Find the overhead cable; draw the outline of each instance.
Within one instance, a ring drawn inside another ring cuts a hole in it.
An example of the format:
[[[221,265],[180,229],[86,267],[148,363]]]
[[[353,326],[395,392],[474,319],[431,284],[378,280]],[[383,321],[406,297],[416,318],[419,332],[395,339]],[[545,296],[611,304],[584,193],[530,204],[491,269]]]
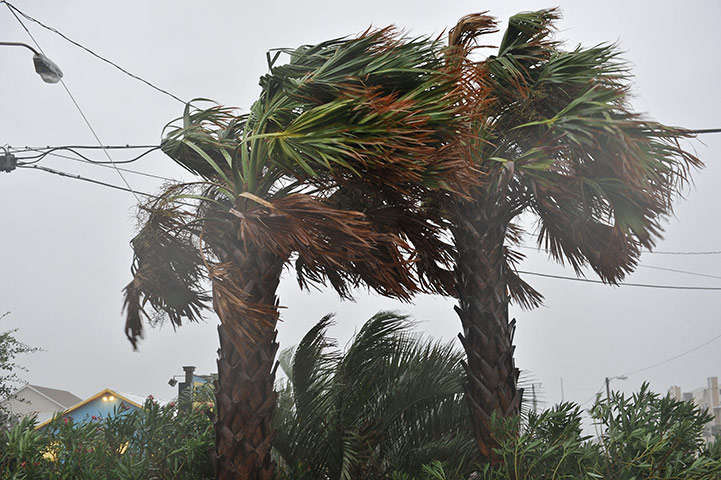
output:
[[[691,290],[712,291],[721,291],[721,287],[684,286],[672,285],[645,284],[639,283],[630,283],[622,282],[617,285],[621,287],[625,286],[661,289]],[[607,283],[597,280],[583,278],[563,276],[550,274],[517,270],[517,273],[528,275],[564,280],[607,285]]]
[[[70,91],[63,79],[61,77],[60,82],[67,93],[86,124],[99,145],[103,146],[103,144],[89,120],[82,110],[75,98]],[[5,2],[11,13],[17,20],[40,51],[44,54],[43,50],[27,27],[18,16],[9,3]],[[107,149],[103,149],[103,151],[115,168],[118,174],[127,187],[135,197],[138,202],[140,202],[140,198],[135,193],[127,180],[116,166]]]
[[[53,155],[61,157],[70,158],[66,156],[54,154],[53,152],[60,150],[65,150],[71,152],[88,163],[99,164],[125,164],[134,162],[142,158],[152,152],[159,149],[161,147],[153,147],[148,149],[144,152],[136,156],[126,160],[121,160],[101,161],[92,159],[82,154],[72,147],[55,147],[47,150],[24,150],[39,152],[35,155],[17,156],[18,160],[29,160],[22,163],[29,164],[40,162],[46,155]]]
[[[632,371],[622,374],[624,376],[635,374],[662,365],[694,352],[700,349],[721,338],[721,334],[718,335],[703,343],[680,354],[674,356],[665,360],[661,361],[640,369]]]
[[[109,162],[97,162],[99,161],[86,160],[85,157],[79,158],[69,156],[56,153],[47,153],[47,155],[66,159],[106,168],[113,168],[112,166],[107,164]],[[134,174],[168,181],[176,183],[180,183],[179,180],[163,176],[148,173],[126,168],[117,168],[121,171]],[[40,160],[38,159],[31,162],[18,162],[18,166],[32,165],[36,163]],[[128,163],[131,161],[118,161],[115,163]],[[26,157],[17,157],[20,159]]]
[[[159,198],[158,196],[131,189],[105,182],[75,174],[73,174],[53,169],[39,165],[23,165],[17,167],[20,168],[35,169],[40,170],[64,177],[81,180],[119,190],[129,192],[135,195],[140,195],[152,198]]]
[[[16,12],[24,17],[28,20],[33,22],[50,31],[60,36],[67,41],[80,48],[102,61],[109,64],[129,76],[139,81],[185,105],[188,103],[177,96],[130,72],[117,64],[98,54],[78,42],[71,39],[56,29],[47,25],[23,12],[16,7],[5,0],[2,0],[14,14]]]
[[[689,271],[648,265],[641,264],[637,266],[640,268],[645,268],[684,274],[692,275],[709,278],[721,279],[721,276],[696,272]],[[548,249],[540,247],[536,247],[525,245],[518,245],[519,248],[546,252],[544,253],[549,253]],[[676,254],[696,254],[701,252],[673,252]],[[713,252],[704,252],[707,253],[715,253]]]

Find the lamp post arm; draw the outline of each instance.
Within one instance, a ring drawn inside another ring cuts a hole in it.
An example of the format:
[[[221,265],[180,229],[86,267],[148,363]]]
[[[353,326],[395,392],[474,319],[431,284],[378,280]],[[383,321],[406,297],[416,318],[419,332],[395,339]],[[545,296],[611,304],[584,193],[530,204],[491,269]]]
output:
[[[21,46],[26,48],[32,51],[35,55],[39,55],[40,54],[36,49],[29,45],[24,43],[16,42],[0,42],[0,45],[9,46]]]

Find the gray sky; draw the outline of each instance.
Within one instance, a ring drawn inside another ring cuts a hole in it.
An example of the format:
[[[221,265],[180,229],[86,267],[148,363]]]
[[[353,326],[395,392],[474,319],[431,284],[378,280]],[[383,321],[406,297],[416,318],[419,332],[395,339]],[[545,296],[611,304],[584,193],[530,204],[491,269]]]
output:
[[[21,358],[29,382],[88,396],[106,387],[169,399],[175,391],[165,383],[186,364],[197,365],[199,373],[215,372],[216,318],[210,313],[205,323],[149,331],[136,353],[123,335],[121,288],[129,281],[136,199],[129,193],[24,168],[0,177],[0,311],[11,310],[0,329],[19,328],[18,338],[46,351]],[[484,8],[504,23],[511,14],[552,5],[534,1],[477,2],[383,1],[347,2],[310,0],[305,2],[247,2],[166,0],[126,2],[13,0],[15,6],[132,72],[185,99],[204,97],[247,110],[258,94],[258,79],[266,70],[265,51],[275,47],[295,47],[394,23],[413,34],[440,34],[464,15]],[[544,398],[552,404],[561,400],[561,376],[566,400],[584,402],[602,387],[603,378],[637,370],[690,350],[721,334],[721,292],[614,287],[543,278],[526,278],[546,296],[545,306],[529,313],[511,309],[518,322],[516,363],[543,384]],[[558,36],[570,47],[616,41],[633,65],[636,109],[661,122],[692,128],[721,127],[721,96],[718,92],[721,3],[712,0],[682,2],[567,2],[560,5],[564,16]],[[104,144],[158,144],[163,125],[182,114],[182,104],[129,77],[28,20],[26,24],[48,56],[63,68],[67,85]],[[25,146],[95,144],[94,138],[61,85],[45,85],[33,71],[30,51],[0,46],[0,145]],[[331,331],[343,344],[365,319],[380,309],[397,309],[415,315],[421,332],[454,340],[461,327],[449,300],[425,296],[408,305],[361,293],[356,303],[340,302],[332,291],[299,292],[290,274],[281,284],[282,321],[278,329],[282,347],[293,345],[324,313],[337,312],[338,325]],[[721,134],[703,136],[694,146],[708,167],[694,175],[694,183],[668,223],[659,251],[721,251],[721,217],[717,210],[717,189],[721,179]],[[686,390],[704,386],[708,376],[721,375],[721,343],[721,339],[687,355],[612,384],[631,393],[646,379],[659,392],[675,384]],[[721,276],[721,255],[678,255],[644,254],[639,269],[628,282],[691,286],[721,287],[721,280],[646,268],[655,266]],[[40,164],[122,186],[122,180],[114,170],[49,156]],[[171,178],[190,178],[164,155],[155,153],[126,167]],[[0,4],[0,41],[32,42],[8,9]],[[548,262],[545,254],[529,250],[522,270],[573,276],[573,272]],[[154,193],[163,181],[128,173],[124,175],[135,190]],[[115,161],[128,155],[112,152]]]

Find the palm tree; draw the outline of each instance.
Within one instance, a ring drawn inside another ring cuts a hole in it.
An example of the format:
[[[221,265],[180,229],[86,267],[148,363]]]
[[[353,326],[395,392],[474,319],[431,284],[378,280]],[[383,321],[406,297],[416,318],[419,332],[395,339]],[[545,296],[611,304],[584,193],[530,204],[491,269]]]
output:
[[[606,282],[614,285],[635,269],[642,248],[651,249],[662,230],[661,220],[671,212],[673,200],[687,180],[690,168],[702,166],[699,160],[679,147],[679,139],[690,136],[685,131],[642,119],[629,106],[629,70],[613,44],[566,50],[553,37],[553,24],[560,16],[555,9],[517,14],[511,18],[496,54],[465,66],[475,72],[474,83],[466,83],[469,99],[480,98],[475,142],[469,147],[484,185],[473,192],[470,199],[453,199],[449,215],[457,254],[456,271],[457,312],[464,328],[460,337],[467,356],[467,394],[481,454],[493,460],[494,441],[490,431],[491,416],[507,416],[518,412],[522,392],[517,386],[518,370],[514,364],[512,339],[516,320],[509,321],[508,305],[511,299],[528,308],[539,305],[543,297],[519,277],[513,265],[523,256],[513,249],[527,232],[517,219],[522,213],[534,216],[538,226],[536,244],[558,262],[568,262],[579,276],[588,265]],[[484,14],[465,16],[450,33],[449,44],[467,56],[478,36],[497,31],[494,19]]]
[[[273,469],[270,450],[275,433],[270,422],[277,394],[273,393],[276,325],[279,317],[276,292],[283,268],[293,260],[300,285],[329,282],[342,296],[349,297],[351,288],[363,284],[382,294],[407,300],[417,291],[447,292],[451,281],[443,267],[451,261],[451,250],[418,200],[432,189],[459,189],[470,178],[462,145],[469,129],[461,97],[461,70],[443,59],[443,47],[435,40],[402,37],[389,28],[358,36],[269,54],[269,73],[261,78],[262,94],[246,116],[224,107],[197,109],[187,106],[179,125],[168,127],[161,149],[175,161],[199,177],[197,182],[171,185],[141,208],[141,229],[131,243],[134,251],[133,278],[125,290],[126,334],[135,347],[143,332],[142,319],[168,318],[174,327],[199,318],[211,299],[202,282],[207,277],[212,284],[212,305],[221,322],[216,399],[216,478],[269,479]],[[281,52],[291,55],[288,65],[275,65]]]
[[[308,332],[296,348],[280,352],[281,365],[288,378],[279,395],[278,409],[274,418],[278,432],[274,447],[287,475],[302,474],[307,478],[337,480],[388,478],[394,471],[413,476],[420,474],[421,465],[446,460],[446,471],[458,475],[467,474],[478,455],[463,394],[464,374],[461,365],[463,354],[451,345],[421,339],[411,334],[408,317],[392,312],[381,312],[370,318],[349,343],[344,352],[340,352],[326,333],[333,317],[327,316]]]

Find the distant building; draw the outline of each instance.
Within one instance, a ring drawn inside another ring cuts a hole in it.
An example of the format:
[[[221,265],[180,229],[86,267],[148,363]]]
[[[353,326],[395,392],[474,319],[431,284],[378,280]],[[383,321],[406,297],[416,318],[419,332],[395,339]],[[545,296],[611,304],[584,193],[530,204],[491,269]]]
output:
[[[718,377],[709,377],[707,380],[707,388],[702,388],[696,389],[690,392],[682,392],[679,386],[672,386],[669,391],[671,397],[681,401],[690,401],[699,407],[706,410],[714,416],[713,420],[707,425],[704,434],[705,441],[708,442],[721,434],[721,392],[719,389]]]
[[[11,421],[27,416],[35,415],[38,422],[44,422],[52,417],[55,413],[63,411],[72,406],[82,401],[82,399],[68,391],[28,384],[19,389],[8,398],[0,402],[0,406],[9,413],[11,417]]]
[[[110,417],[127,412],[141,410],[145,401],[145,397],[137,395],[125,393],[120,393],[107,388],[84,400],[82,400],[62,412],[62,418],[71,418],[76,422],[83,422]],[[44,427],[50,422],[51,418],[39,424],[35,427],[39,429]]]

